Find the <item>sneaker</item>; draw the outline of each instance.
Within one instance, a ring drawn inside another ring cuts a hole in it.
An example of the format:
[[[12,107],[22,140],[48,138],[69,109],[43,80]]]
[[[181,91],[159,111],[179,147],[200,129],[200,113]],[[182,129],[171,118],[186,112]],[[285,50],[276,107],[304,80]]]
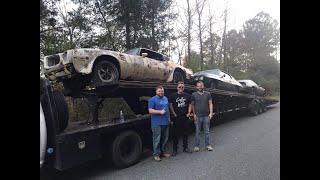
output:
[[[160,156],[156,156],[155,155],[154,160],[160,162],[158,161],[162,161],[161,160]]]
[[[190,149],[186,148],[182,150],[184,151],[183,152],[189,153],[193,153],[192,152]]]
[[[163,157],[167,157],[167,158],[171,156],[169,153],[163,153],[162,155]]]
[[[172,156],[176,156],[177,155],[177,151],[173,151]]]
[[[206,149],[209,151],[213,151],[213,148],[209,145],[210,146],[206,146]]]
[[[200,151],[199,150],[199,147],[195,147],[194,150],[196,152]]]

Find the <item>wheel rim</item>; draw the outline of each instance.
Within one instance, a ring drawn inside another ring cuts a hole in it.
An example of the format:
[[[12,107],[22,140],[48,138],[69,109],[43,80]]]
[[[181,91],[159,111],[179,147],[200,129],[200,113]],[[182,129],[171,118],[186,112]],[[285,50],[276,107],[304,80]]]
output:
[[[109,82],[113,81],[116,77],[116,73],[117,73],[115,68],[108,63],[109,64],[103,64],[98,70],[98,75],[101,81],[104,82]]]
[[[184,82],[182,81],[184,81],[183,75],[179,72],[175,72],[177,73],[174,73],[174,82],[176,83],[180,81]]]

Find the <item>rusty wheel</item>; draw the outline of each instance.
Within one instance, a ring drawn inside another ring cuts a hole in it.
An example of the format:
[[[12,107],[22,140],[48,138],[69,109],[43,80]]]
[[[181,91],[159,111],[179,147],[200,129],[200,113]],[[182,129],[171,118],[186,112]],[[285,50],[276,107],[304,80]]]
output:
[[[96,86],[103,85],[111,84],[117,82],[119,78],[119,72],[117,68],[112,62],[106,61],[100,61],[99,63],[95,65],[94,70],[94,83]]]

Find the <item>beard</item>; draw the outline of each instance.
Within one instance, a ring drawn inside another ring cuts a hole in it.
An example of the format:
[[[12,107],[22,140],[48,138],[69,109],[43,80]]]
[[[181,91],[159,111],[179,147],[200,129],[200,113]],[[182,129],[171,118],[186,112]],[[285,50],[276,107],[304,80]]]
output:
[[[199,89],[197,90],[202,93],[204,90],[203,88]]]

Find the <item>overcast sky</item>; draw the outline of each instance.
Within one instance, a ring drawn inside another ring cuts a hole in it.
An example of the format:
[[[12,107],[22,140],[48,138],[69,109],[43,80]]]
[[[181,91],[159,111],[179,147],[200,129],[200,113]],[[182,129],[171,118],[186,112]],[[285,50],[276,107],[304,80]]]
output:
[[[236,29],[241,28],[245,21],[252,18],[258,13],[262,11],[271,15],[271,17],[275,19],[280,23],[280,0],[229,0],[229,4],[231,15],[231,22],[235,22],[235,27]],[[217,1],[224,1],[222,0],[214,0]]]

